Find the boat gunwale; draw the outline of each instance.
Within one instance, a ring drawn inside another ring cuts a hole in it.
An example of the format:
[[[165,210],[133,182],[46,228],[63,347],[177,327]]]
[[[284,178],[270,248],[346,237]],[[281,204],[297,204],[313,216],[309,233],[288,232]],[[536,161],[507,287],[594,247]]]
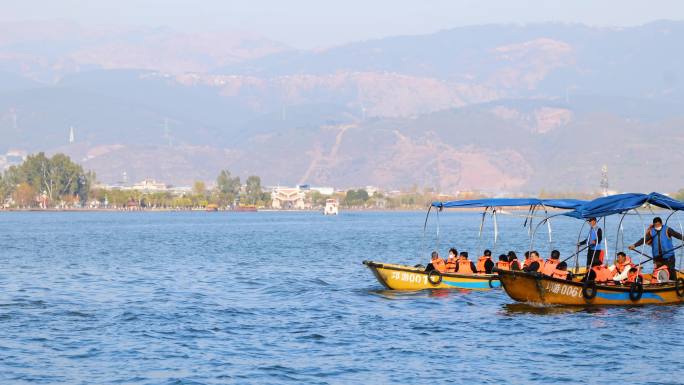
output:
[[[370,268],[382,268],[390,270],[410,272],[420,274],[429,274],[429,271],[419,270],[416,268],[407,266],[405,267],[397,267],[400,266],[405,266],[403,265],[398,265],[388,266],[382,263],[375,262],[371,261],[363,261],[363,264]],[[499,280],[499,276],[495,273],[489,274],[471,274],[445,273],[440,273],[443,277],[464,278],[469,279],[486,280],[488,281],[493,279],[495,280]]]

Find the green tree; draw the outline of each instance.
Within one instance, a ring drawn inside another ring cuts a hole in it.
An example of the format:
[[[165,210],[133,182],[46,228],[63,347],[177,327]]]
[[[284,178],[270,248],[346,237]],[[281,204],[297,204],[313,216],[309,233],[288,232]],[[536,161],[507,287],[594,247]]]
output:
[[[246,181],[246,189],[247,203],[254,205],[261,199],[262,193],[261,180],[259,176],[253,176],[248,177]]]
[[[230,171],[226,170],[221,170],[216,180],[217,198],[218,204],[223,205],[232,204],[235,200],[240,191],[241,186],[240,177],[232,177]]]
[[[346,194],[344,199],[344,203],[348,206],[363,206],[369,198],[368,192],[364,189],[360,189],[356,190],[348,190]]]
[[[5,178],[15,186],[25,182],[37,193],[45,192],[51,205],[60,200],[69,202],[73,201],[73,197],[78,197],[81,202],[87,201],[91,185],[95,178],[95,174],[91,172],[85,173],[82,167],[74,162],[67,156],[63,154],[57,154],[48,159],[43,152],[29,156],[21,165],[11,167],[5,174]]]

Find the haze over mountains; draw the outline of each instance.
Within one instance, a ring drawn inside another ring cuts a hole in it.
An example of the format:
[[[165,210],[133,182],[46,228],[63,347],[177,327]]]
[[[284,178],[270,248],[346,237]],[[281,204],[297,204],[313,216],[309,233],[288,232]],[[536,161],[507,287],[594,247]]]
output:
[[[189,184],[196,179],[213,180],[220,169],[227,168],[239,175],[259,174],[267,185],[305,183],[343,187],[377,185],[384,188],[431,187],[446,193],[475,189],[494,192],[597,191],[603,164],[607,165],[612,189],[673,191],[684,186],[684,112],[684,22],[662,21],[631,28],[598,28],[572,24],[494,25],[457,28],[419,36],[399,36],[310,51],[294,50],[282,44],[239,32],[222,32],[193,35],[164,28],[90,28],[67,22],[0,24],[0,154],[11,150],[65,152],[95,171],[102,182],[116,182],[125,170],[132,181],[150,177],[174,184]],[[69,143],[69,127],[74,126],[75,143]]]

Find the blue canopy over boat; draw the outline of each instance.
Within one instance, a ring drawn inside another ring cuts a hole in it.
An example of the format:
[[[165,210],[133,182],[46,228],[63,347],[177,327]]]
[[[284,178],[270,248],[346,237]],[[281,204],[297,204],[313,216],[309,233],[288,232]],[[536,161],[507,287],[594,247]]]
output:
[[[432,202],[432,207],[439,208],[464,208],[487,207],[507,207],[534,206],[536,205],[564,209],[576,209],[586,203],[587,201],[572,199],[550,199],[528,198],[491,198],[487,199],[465,200],[447,201],[443,202],[439,201]]]
[[[665,209],[679,211],[684,211],[684,202],[679,201],[664,195],[654,192],[649,194],[631,193],[619,194],[598,198],[581,205],[574,210],[564,214],[573,217],[587,219],[593,217],[602,217],[622,213],[629,210],[638,208],[647,203]]]

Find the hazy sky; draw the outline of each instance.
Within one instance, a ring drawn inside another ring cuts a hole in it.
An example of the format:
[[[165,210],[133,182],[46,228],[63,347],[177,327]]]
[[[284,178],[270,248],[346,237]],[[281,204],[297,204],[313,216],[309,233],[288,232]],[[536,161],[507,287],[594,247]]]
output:
[[[672,0],[496,0],[487,1],[455,0],[346,0],[336,1],[314,0],[209,0],[203,1],[157,0],[21,0],[4,2],[0,15],[0,21],[59,19],[73,20],[83,24],[166,26],[181,30],[199,31],[209,29],[236,29],[257,33],[298,48],[312,48],[392,35],[427,33],[451,27],[488,23],[523,23],[547,21],[576,22],[604,26],[624,26],[641,24],[658,19],[684,20],[684,1]]]

